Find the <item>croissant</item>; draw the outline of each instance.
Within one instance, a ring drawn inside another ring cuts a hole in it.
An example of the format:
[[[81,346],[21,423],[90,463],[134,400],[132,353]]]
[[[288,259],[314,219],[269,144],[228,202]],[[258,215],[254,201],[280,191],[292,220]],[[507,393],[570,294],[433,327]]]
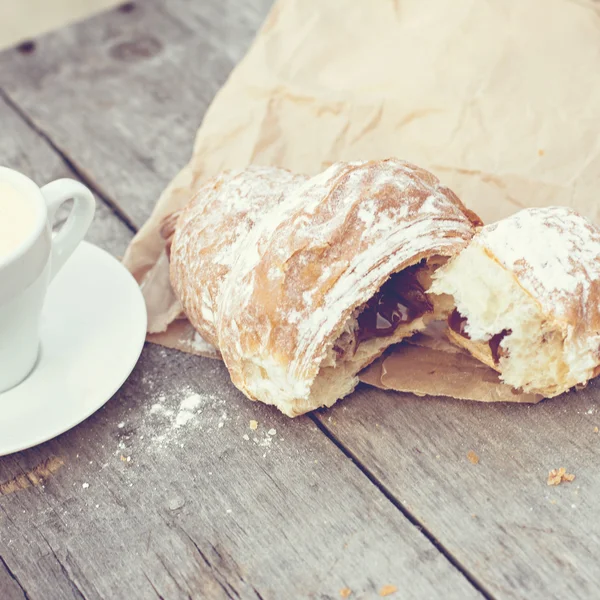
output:
[[[429,172],[397,159],[334,164],[320,175],[310,178],[273,167],[256,167],[225,173],[206,184],[170,224],[164,234],[170,241],[170,276],[173,289],[191,323],[205,339],[219,348],[233,382],[248,398],[270,404],[292,417],[322,406],[329,406],[352,391],[358,383],[357,373],[393,344],[425,328],[432,320],[445,319],[454,307],[447,297],[428,293],[435,270],[466,247],[481,221]]]
[[[515,388],[552,398],[574,386],[583,384],[600,373],[600,230],[584,217],[569,208],[550,207],[523,210],[510,217],[482,229],[463,252],[435,273],[431,293],[451,296],[456,307],[449,317],[448,335],[454,343],[466,349],[478,359],[499,372],[502,380]]]

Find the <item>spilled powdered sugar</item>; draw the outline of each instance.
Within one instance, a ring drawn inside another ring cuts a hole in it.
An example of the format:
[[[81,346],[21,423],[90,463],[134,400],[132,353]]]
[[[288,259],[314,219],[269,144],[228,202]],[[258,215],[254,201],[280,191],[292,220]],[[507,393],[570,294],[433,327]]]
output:
[[[218,355],[217,349],[211,344],[204,340],[204,339],[198,332],[194,332],[194,336],[190,341],[190,345],[194,352],[210,357]]]
[[[178,436],[177,430],[186,426],[192,421],[196,421],[207,407],[215,409],[222,404],[214,394],[199,394],[189,388],[185,387],[167,396],[162,394],[157,397],[155,402],[150,406],[144,422],[148,427],[149,442],[153,439],[161,443],[168,443],[176,440]],[[150,429],[158,429],[162,432],[153,437]],[[204,425],[209,424],[215,418],[206,418]]]
[[[186,348],[184,350],[192,354],[203,356],[209,358],[219,358],[219,352],[216,347],[205,340],[198,331],[193,331],[190,337],[180,339],[180,344]]]
[[[136,412],[135,422],[131,423],[126,419],[117,425],[119,438],[114,453],[118,459],[132,467],[135,463],[135,455],[141,451],[146,453],[170,451],[187,446],[196,437],[225,436],[225,444],[229,444],[231,439],[238,439],[240,444],[248,443],[259,448],[260,455],[265,456],[274,446],[275,439],[282,441],[276,434],[276,430],[267,424],[254,420],[249,421],[239,410],[232,412],[228,409],[227,396],[218,390],[214,393],[204,390],[199,390],[187,385],[182,385],[171,388],[160,376],[156,379],[145,376],[140,384],[149,391],[150,398]],[[170,387],[169,391],[157,391],[166,387]]]

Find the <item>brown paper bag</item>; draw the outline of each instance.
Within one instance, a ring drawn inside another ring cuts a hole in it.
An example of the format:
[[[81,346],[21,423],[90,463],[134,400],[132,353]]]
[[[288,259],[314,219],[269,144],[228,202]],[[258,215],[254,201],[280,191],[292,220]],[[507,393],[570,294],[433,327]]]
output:
[[[600,84],[597,77],[600,52],[600,6],[585,0],[498,0],[484,3],[476,0],[377,0],[278,0],[253,45],[214,100],[198,132],[192,158],[161,196],[153,214],[130,245],[124,261],[141,285],[149,309],[149,340],[189,352],[217,356],[180,316],[180,308],[169,286],[167,263],[158,229],[161,218],[184,205],[203,181],[225,169],[257,164],[274,165],[314,175],[335,161],[396,156],[430,169],[488,223],[524,207],[560,204],[574,207],[599,223],[600,203],[596,200],[600,179]],[[364,373],[365,380],[391,389],[480,400],[534,401],[539,398],[516,394],[498,381],[495,374],[464,354],[414,345],[403,347]],[[434,358],[438,366],[433,375],[428,362]]]

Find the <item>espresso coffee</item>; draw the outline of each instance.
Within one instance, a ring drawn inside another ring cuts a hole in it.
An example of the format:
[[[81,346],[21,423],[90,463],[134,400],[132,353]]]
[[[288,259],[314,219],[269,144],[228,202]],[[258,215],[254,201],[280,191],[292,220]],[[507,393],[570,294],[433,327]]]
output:
[[[15,187],[9,183],[0,181],[0,260],[19,247],[32,231],[36,222],[37,207],[35,201],[21,192]]]

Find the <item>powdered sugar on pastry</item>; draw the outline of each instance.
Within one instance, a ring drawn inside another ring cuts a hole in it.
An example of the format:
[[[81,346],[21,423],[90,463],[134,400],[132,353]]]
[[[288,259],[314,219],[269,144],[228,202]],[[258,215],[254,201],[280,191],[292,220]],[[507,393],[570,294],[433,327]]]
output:
[[[215,327],[217,300],[223,283],[248,233],[259,219],[276,205],[290,189],[307,178],[276,167],[250,167],[242,171],[230,171],[222,174],[202,187],[180,215],[176,225],[171,248],[171,282],[189,320],[207,342],[213,345],[218,343]]]
[[[517,275],[520,285],[535,297],[549,313],[569,321],[585,319],[595,323],[599,318],[599,306],[598,287],[600,280],[600,231],[586,219],[574,211],[564,207],[549,207],[522,210],[512,216],[492,225],[485,227],[477,237],[477,242],[489,250],[503,266]],[[593,288],[596,294],[589,296]]]
[[[218,343],[234,383],[250,397],[274,404],[291,416],[331,403],[355,387],[357,363],[340,384],[344,389],[338,395],[315,397],[314,384],[322,362],[356,308],[370,299],[392,274],[427,257],[451,256],[464,248],[474,232],[473,225],[479,221],[432,174],[402,161],[392,159],[385,161],[341,163],[297,186],[256,223],[244,240],[221,291],[217,321]],[[363,359],[368,362],[384,349],[385,344]]]
[[[527,209],[497,223],[483,228],[464,251],[435,274],[431,292],[451,295],[459,312],[460,323],[449,330],[449,335],[455,343],[466,348],[478,359],[499,371],[504,382],[524,391],[551,397],[584,383],[598,374],[600,362],[600,230],[574,211],[564,208],[551,207],[543,209]]]

